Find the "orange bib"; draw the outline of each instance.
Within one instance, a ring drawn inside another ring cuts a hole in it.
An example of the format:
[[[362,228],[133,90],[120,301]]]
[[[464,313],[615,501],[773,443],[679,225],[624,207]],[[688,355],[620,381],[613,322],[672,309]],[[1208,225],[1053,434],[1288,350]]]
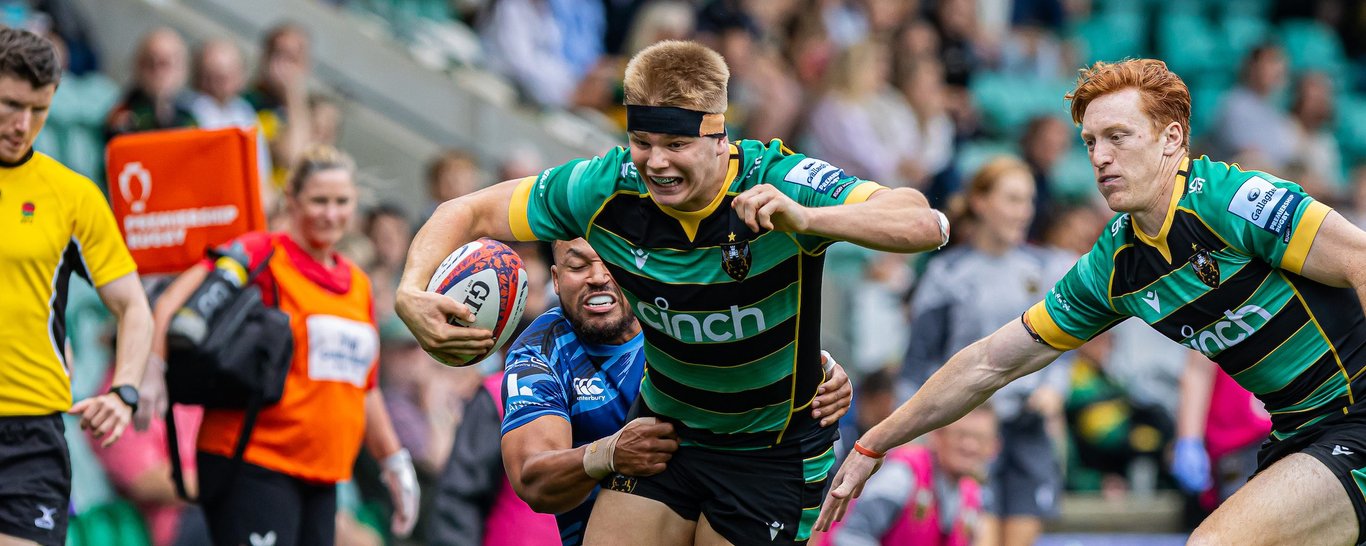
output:
[[[353,263],[350,291],[340,295],[322,288],[299,272],[278,240],[268,269],[279,289],[279,308],[289,315],[296,348],[281,402],[261,411],[244,457],[249,463],[309,481],[336,482],[350,479],[353,464],[362,444],[365,427],[365,394],[376,384],[379,337],[373,318],[369,278]],[[201,451],[231,457],[245,413],[240,410],[206,410],[197,445]]]

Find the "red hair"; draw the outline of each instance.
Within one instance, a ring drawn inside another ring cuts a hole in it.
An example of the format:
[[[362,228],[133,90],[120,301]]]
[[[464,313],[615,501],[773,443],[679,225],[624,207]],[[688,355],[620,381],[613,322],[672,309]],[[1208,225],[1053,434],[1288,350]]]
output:
[[[1090,67],[1081,69],[1075,88],[1064,97],[1071,102],[1071,113],[1074,123],[1080,125],[1088,105],[1098,97],[1132,88],[1139,90],[1142,111],[1161,128],[1172,122],[1178,122],[1183,130],[1182,146],[1189,149],[1191,100],[1188,88],[1182,79],[1168,68],[1163,61],[1154,59],[1129,59],[1114,63],[1097,62]]]

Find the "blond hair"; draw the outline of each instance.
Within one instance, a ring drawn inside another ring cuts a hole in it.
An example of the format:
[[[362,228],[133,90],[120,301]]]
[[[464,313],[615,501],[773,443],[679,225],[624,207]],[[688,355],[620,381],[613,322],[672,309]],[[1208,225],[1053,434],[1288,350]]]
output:
[[[626,68],[624,82],[626,104],[641,106],[669,106],[710,113],[724,113],[728,106],[727,85],[730,73],[723,57],[715,51],[695,42],[667,40],[652,45],[632,57]]]
[[[1181,78],[1169,69],[1163,61],[1154,59],[1129,59],[1114,63],[1098,62],[1088,68],[1081,69],[1075,89],[1063,97],[1071,102],[1071,114],[1073,122],[1081,125],[1087,106],[1098,97],[1132,88],[1139,90],[1141,107],[1144,114],[1153,120],[1159,128],[1174,122],[1179,123],[1183,130],[1182,147],[1189,148],[1190,134],[1191,99],[1188,87]]]
[[[334,147],[326,145],[318,145],[309,148],[303,152],[289,175],[286,187],[287,194],[291,196],[297,196],[309,178],[320,171],[339,169],[355,174],[355,163],[350,155]]]

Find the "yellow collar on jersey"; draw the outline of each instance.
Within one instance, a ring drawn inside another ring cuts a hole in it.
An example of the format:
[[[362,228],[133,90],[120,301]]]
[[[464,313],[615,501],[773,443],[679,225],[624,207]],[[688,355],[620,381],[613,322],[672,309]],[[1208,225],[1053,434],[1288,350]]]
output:
[[[703,209],[691,212],[678,210],[655,202],[656,206],[663,212],[679,221],[689,240],[694,241],[701,221],[711,215],[719,207],[738,173],[739,161],[739,150],[735,144],[730,144],[730,157],[726,176],[717,193],[709,204]]]
[[[1174,219],[1174,215],[1185,188],[1190,166],[1190,157],[1184,157],[1181,163],[1173,185],[1170,200],[1162,226],[1156,236],[1150,236],[1143,232],[1137,221],[1131,221],[1135,234],[1140,241],[1157,249],[1169,265],[1172,261],[1171,253],[1167,243],[1167,236]]]

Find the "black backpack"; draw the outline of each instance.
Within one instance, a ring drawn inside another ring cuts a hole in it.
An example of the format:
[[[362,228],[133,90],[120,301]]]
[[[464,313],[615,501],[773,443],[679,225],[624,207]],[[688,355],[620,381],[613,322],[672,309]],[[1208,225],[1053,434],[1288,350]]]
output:
[[[194,501],[185,489],[173,408],[175,404],[199,405],[209,409],[244,409],[245,415],[232,458],[233,462],[229,483],[234,482],[260,410],[280,402],[293,356],[294,343],[289,316],[278,308],[278,287],[275,294],[276,307],[267,306],[252,282],[267,268],[274,250],[252,271],[242,286],[234,289],[228,299],[209,320],[203,341],[199,344],[167,343],[166,384],[169,402],[165,417],[173,478],[178,494],[188,501]],[[210,258],[217,258],[216,252],[210,251]]]

